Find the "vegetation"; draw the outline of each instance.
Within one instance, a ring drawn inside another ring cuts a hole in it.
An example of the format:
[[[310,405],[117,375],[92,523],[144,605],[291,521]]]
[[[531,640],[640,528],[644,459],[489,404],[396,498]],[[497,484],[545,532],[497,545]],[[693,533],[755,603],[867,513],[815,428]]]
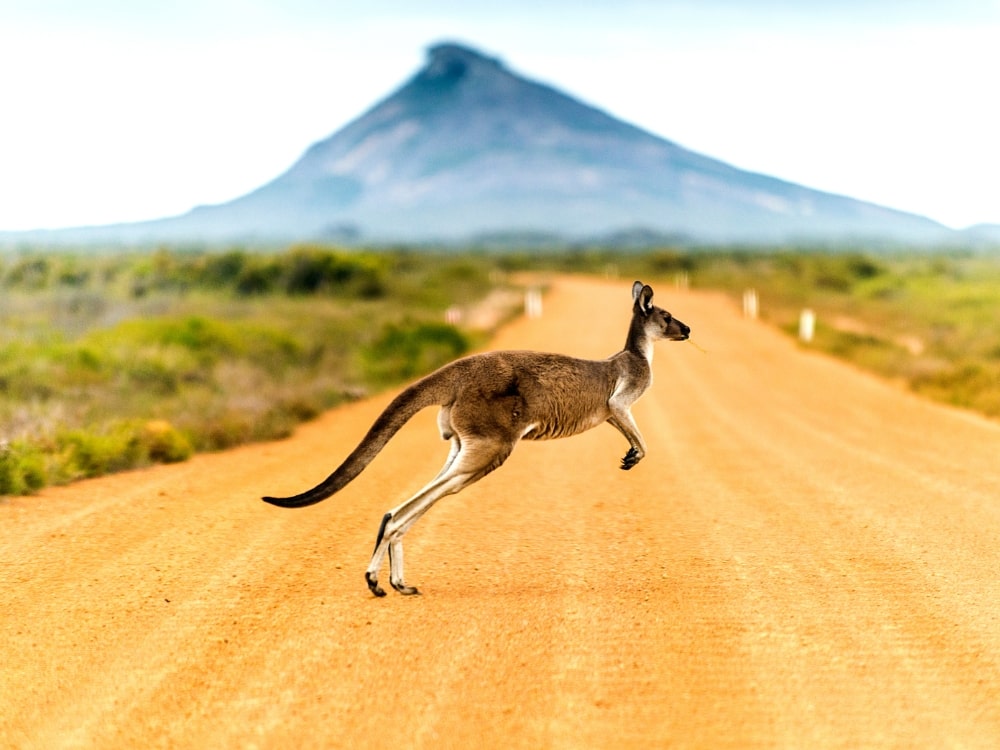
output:
[[[477,342],[473,334],[443,323],[445,308],[481,300],[491,287],[489,261],[404,253],[355,253],[320,247],[296,247],[278,255],[236,251],[214,254],[161,251],[150,255],[106,256],[32,254],[0,257],[0,495],[31,492],[43,486],[159,462],[182,461],[195,452],[288,435],[296,424],[335,404],[427,371],[461,354]]]
[[[832,253],[801,251],[745,254],[718,253],[687,258],[690,267],[683,270],[700,286],[728,289],[736,299],[748,287],[758,292],[762,319],[797,337],[801,310],[808,308],[816,313],[814,341],[802,344],[837,356],[931,398],[993,417],[1000,417],[1000,330],[994,322],[1000,305],[1000,257],[973,253],[897,254]]]
[[[590,273],[727,290],[736,301],[747,287],[758,290],[762,319],[795,336],[803,307],[817,312],[816,338],[808,345],[902,383],[920,394],[1000,417],[1000,329],[993,323],[1000,301],[1000,258],[968,253],[904,254],[818,251],[806,248],[747,250],[665,249],[628,253],[600,247],[533,253],[356,252],[318,246],[296,246],[278,254],[236,249],[220,253],[171,251],[125,255],[23,253],[0,256],[0,494],[30,493],[43,486],[159,462],[183,461],[194,452],[287,435],[295,425],[344,400],[418,376],[480,344],[471,332],[443,323],[446,308],[483,300],[499,278],[521,271]]]

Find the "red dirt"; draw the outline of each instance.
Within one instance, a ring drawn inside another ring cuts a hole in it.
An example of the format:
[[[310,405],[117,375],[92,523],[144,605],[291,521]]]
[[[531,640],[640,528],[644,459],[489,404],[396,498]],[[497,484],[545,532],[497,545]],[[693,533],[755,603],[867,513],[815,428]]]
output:
[[[407,536],[407,578],[424,596],[372,598],[362,577],[382,514],[434,475],[447,454],[430,409],[417,416],[353,485],[320,505],[292,512],[263,504],[260,494],[294,494],[325,476],[354,446],[392,393],[331,412],[287,440],[50,490],[0,503],[0,748],[618,747],[1000,747],[1000,425],[930,404],[827,358],[811,355],[763,325],[742,320],[722,296],[661,288],[656,301],[690,325],[707,354],[674,342],[657,344],[654,385],[633,410],[650,448],[647,458],[629,473],[616,468],[627,446],[607,425],[570,440],[520,445],[506,465],[473,488],[441,502]],[[497,348],[534,348],[602,358],[624,343],[630,284],[562,279],[547,298],[544,318],[512,323],[493,344]]]

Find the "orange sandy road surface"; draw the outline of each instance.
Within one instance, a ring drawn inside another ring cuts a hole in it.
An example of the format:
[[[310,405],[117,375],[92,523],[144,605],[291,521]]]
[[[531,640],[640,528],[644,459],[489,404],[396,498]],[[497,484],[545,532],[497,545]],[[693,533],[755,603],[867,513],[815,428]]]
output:
[[[654,386],[633,409],[650,452],[630,473],[616,468],[627,445],[608,425],[572,439],[520,445],[503,468],[458,496],[443,499],[407,536],[407,581],[422,588],[422,597],[371,597],[362,578],[382,513],[434,476],[447,454],[431,409],[420,413],[352,486],[318,506],[295,511],[272,508],[256,498],[300,491],[326,475],[353,447],[392,394],[333,411],[286,440],[80,484],[0,503],[0,748],[482,748],[645,748],[1000,747],[1000,426],[927,403],[831,360],[809,354],[763,325],[742,320],[723,296],[661,289],[656,300],[689,324],[706,354],[677,342],[656,345]],[[630,283],[560,279],[547,299],[544,318],[514,322],[495,342],[496,348],[535,348],[603,358],[625,342]]]

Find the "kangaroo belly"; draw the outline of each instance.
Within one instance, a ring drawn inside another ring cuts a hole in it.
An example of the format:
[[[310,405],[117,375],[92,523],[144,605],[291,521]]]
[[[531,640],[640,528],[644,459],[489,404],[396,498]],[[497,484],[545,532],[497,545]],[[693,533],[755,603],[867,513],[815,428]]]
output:
[[[524,434],[522,439],[531,440],[543,440],[554,439],[572,436],[581,433],[599,425],[607,420],[610,412],[602,411],[598,413],[592,413],[560,419],[542,419],[532,421],[528,430]]]

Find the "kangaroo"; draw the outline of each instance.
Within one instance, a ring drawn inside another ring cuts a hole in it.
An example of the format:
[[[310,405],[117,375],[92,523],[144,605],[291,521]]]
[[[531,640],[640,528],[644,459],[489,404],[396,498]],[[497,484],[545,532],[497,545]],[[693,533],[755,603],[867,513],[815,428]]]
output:
[[[651,385],[653,344],[658,339],[681,341],[689,338],[690,328],[663,309],[652,305],[653,289],[637,280],[632,287],[633,312],[624,349],[605,360],[585,360],[557,354],[526,351],[495,351],[464,357],[444,366],[407,387],[385,409],[356,448],[332,474],[312,489],[288,498],[264,497],[265,502],[284,508],[297,508],[315,504],[334,494],[355,479],[411,417],[426,406],[439,405],[438,428],[443,439],[450,441],[450,452],[439,475],[412,497],[385,514],[378,529],[375,547],[364,577],[370,590],[377,597],[386,596],[377,575],[388,552],[391,588],[404,595],[420,594],[417,588],[404,584],[403,536],[440,498],[463,490],[502,465],[520,440],[540,440],[573,436],[608,421],[630,444],[619,468],[629,471],[646,455],[646,445],[629,408]]]

